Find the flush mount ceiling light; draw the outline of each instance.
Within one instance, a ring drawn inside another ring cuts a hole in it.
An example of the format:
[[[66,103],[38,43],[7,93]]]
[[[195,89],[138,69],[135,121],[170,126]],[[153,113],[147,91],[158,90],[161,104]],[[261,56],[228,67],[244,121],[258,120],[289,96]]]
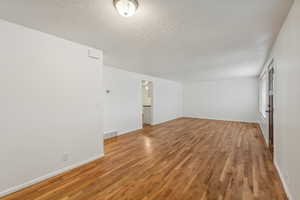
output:
[[[136,0],[113,0],[113,3],[115,7],[119,14],[125,17],[127,17],[131,16],[135,14],[138,7],[138,1]]]

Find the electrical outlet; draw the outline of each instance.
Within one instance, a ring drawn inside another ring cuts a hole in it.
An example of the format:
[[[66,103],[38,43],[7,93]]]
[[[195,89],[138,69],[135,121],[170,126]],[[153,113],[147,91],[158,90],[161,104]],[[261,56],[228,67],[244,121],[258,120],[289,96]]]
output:
[[[69,155],[70,154],[66,153],[64,154],[63,155],[62,160],[65,162],[69,160]]]

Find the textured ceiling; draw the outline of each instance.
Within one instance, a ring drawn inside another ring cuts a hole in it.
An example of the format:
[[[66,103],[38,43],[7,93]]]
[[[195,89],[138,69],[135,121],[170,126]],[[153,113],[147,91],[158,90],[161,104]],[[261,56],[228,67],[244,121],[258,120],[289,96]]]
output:
[[[243,76],[254,76],[258,74],[276,37],[292,3],[292,0],[228,0],[224,1],[216,0],[140,0],[140,6],[135,16],[129,18],[119,17],[112,4],[112,0],[0,0],[0,18],[84,44],[104,50],[104,63],[111,66],[174,80],[185,81],[221,79]]]

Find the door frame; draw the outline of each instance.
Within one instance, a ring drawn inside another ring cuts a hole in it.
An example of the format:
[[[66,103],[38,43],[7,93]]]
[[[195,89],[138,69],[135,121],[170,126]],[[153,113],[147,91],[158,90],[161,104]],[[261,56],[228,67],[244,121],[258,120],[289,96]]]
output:
[[[267,92],[268,100],[268,106],[266,111],[268,114],[268,145],[271,155],[273,161],[274,159],[274,102],[275,80],[275,72],[274,59],[272,59],[269,65],[267,73],[268,73],[268,94]]]
[[[141,125],[142,129],[144,125],[143,122],[143,114],[144,104],[143,106],[144,102],[143,91],[143,85],[144,87],[143,82],[145,81],[149,81],[147,82],[151,83],[151,92],[152,96],[151,101],[151,123],[148,125],[153,126],[154,122],[154,99],[153,101],[154,97],[154,81],[150,79],[151,80],[147,79],[141,79],[140,83],[141,93],[141,98],[142,96],[141,101]]]

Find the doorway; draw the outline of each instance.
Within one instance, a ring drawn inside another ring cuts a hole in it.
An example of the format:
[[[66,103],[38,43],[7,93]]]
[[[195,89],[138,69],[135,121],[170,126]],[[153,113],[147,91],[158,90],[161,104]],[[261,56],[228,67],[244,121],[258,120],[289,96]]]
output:
[[[269,69],[268,74],[268,108],[266,112],[268,112],[269,130],[269,147],[271,154],[273,160],[274,158],[274,71],[273,62],[272,62]]]
[[[153,85],[152,81],[144,80],[142,80],[142,107],[143,105],[142,112],[142,117],[143,127],[151,126],[152,125],[153,115]]]

